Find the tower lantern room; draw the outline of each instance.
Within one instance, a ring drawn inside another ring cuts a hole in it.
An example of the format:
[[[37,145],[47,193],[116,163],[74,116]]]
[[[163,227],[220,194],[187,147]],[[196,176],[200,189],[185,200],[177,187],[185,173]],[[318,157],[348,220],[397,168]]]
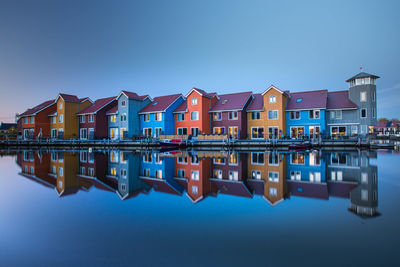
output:
[[[369,74],[364,72],[360,72],[360,73],[352,77],[345,81],[349,83],[349,88],[360,85],[366,85],[368,84],[375,85],[376,79],[381,78],[378,76]]]

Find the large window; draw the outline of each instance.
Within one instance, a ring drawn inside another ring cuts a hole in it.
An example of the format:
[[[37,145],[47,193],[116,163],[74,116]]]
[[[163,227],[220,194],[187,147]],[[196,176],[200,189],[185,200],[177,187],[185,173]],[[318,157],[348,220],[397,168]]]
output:
[[[264,153],[262,152],[259,153],[255,152],[251,154],[251,163],[253,164],[260,165],[264,165]]]
[[[185,114],[183,113],[178,113],[177,116],[177,121],[184,121],[185,119]]]
[[[290,119],[293,120],[299,120],[300,118],[300,111],[291,111],[290,114]]]
[[[310,172],[309,174],[310,182],[315,182],[320,183],[321,181],[321,173],[319,172]]]
[[[268,135],[269,139],[279,138],[278,131],[278,127],[274,126],[270,127],[268,127]]]
[[[80,131],[80,139],[87,139],[87,129],[85,128],[81,128]]]
[[[292,127],[290,128],[291,138],[302,138],[304,135],[304,127],[302,126],[298,127]]]
[[[260,120],[260,112],[256,111],[258,112],[251,112],[251,120]]]
[[[222,118],[222,113],[220,112],[217,112],[213,113],[213,120],[216,121],[220,121]]]
[[[310,110],[309,113],[309,118],[312,119],[319,119],[320,117],[320,110]]]
[[[305,161],[305,157],[304,154],[298,153],[293,153],[295,154],[291,154],[291,164],[302,165],[304,165]]]
[[[264,127],[252,127],[251,130],[251,138],[254,139],[263,139],[264,137]]]
[[[345,136],[347,135],[347,131],[346,126],[332,126],[331,129],[331,136],[335,137],[340,136]]]
[[[143,135],[149,138],[152,137],[152,128],[144,128],[143,131]]]
[[[268,119],[270,120],[274,119],[278,119],[278,110],[269,110],[268,113]]]
[[[192,121],[196,121],[199,120],[199,114],[196,110],[196,112],[191,112],[191,119]]]
[[[225,134],[225,127],[214,127],[213,129],[213,133],[216,134]]]
[[[116,122],[116,115],[111,115],[110,118],[110,122]]]
[[[187,135],[188,131],[187,133],[187,128],[185,127],[180,128],[182,127],[178,128],[177,129],[177,134],[180,135]]]
[[[229,112],[229,120],[237,120],[238,118],[238,112],[236,111],[231,111],[233,112]]]

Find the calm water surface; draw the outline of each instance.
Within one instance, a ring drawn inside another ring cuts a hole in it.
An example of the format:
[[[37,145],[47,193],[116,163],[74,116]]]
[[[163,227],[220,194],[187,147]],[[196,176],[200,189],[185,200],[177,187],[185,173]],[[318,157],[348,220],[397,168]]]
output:
[[[146,266],[329,266],[398,266],[400,182],[399,171],[400,155],[386,151],[309,152],[287,153],[276,152],[248,153],[208,152],[130,153],[119,151],[20,151],[16,152],[3,152],[0,160],[0,266],[114,266],[123,265]]]

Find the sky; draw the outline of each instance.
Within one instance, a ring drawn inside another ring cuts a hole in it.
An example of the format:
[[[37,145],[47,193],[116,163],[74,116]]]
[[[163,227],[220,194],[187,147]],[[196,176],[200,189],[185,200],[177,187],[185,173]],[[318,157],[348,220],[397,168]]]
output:
[[[245,91],[260,93],[272,84],[283,90],[298,91],[324,89],[335,91],[349,88],[345,80],[360,72],[360,66],[365,72],[380,76],[377,83],[378,117],[399,117],[400,83],[399,67],[400,57],[400,1],[352,1],[348,0],[322,1],[234,1],[184,1],[132,1],[74,1],[40,1],[0,0],[0,121],[13,122],[16,114],[47,100],[56,98],[60,92],[96,99],[117,95],[122,89],[154,96],[179,93],[186,94],[194,87],[221,94]]]

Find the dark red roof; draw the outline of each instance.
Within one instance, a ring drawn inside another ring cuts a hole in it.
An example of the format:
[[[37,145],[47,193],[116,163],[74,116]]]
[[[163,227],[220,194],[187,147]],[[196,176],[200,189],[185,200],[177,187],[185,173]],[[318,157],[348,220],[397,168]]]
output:
[[[327,90],[317,90],[315,91],[308,91],[302,92],[290,93],[290,97],[286,108],[287,110],[298,109],[321,108],[326,108],[327,104],[328,92]]]
[[[245,106],[249,98],[252,94],[252,92],[240,92],[242,93],[238,93],[219,95],[219,99],[213,106],[210,110],[211,112],[215,111],[234,110],[242,110]]]
[[[143,176],[139,178],[143,181],[152,188],[153,188],[154,191],[159,192],[177,195],[182,195],[183,191],[183,189],[179,190],[180,189],[175,187],[166,180],[164,179],[145,177]],[[175,184],[181,187],[178,183]]]
[[[139,113],[143,113],[158,112],[164,111],[173,103],[180,97],[182,97],[182,95],[180,94],[173,94],[175,95],[171,95],[155,97],[153,101],[141,110]]]
[[[245,197],[252,198],[252,194],[247,187],[243,182],[244,181],[233,181],[225,179],[217,179],[213,178],[209,180],[216,186],[220,193],[225,194]]]
[[[348,91],[346,90],[347,91],[342,91],[328,92],[327,107],[327,109],[334,109],[353,108],[357,108],[356,104],[351,101],[348,96]]]
[[[265,184],[264,180],[252,179],[248,179],[247,182],[249,185],[249,186],[253,192],[255,194],[259,195],[263,195],[264,193],[264,184]]]
[[[124,93],[129,99],[142,100],[142,101],[146,99],[148,96],[150,99],[150,96],[148,95],[139,96],[137,93],[126,91],[122,90],[124,91],[121,91],[121,93]]]
[[[217,93],[215,92],[211,93],[207,93],[207,92],[201,89],[193,87],[192,90],[196,90],[197,91],[202,95],[208,98],[211,98],[217,95]]]
[[[79,102],[79,103],[84,101],[87,100],[91,101],[89,97],[81,98],[79,98],[75,95],[73,95],[61,93],[58,95],[64,99],[64,101],[71,102]]]
[[[174,112],[186,112],[187,110],[187,100],[184,100],[181,105],[180,105],[176,108]]]
[[[253,98],[247,109],[247,111],[262,110],[263,110],[264,106],[263,101],[263,96],[260,94],[253,94]]]
[[[116,102],[116,97],[107,97],[109,98],[104,98],[96,100],[93,104],[85,108],[81,111],[76,114],[82,114],[95,113],[97,112],[113,101],[115,100]]]
[[[118,111],[118,105],[115,106],[109,110],[106,114],[108,115],[109,114],[116,114]]]
[[[19,115],[20,117],[24,116],[28,116],[33,115],[35,114],[41,110],[50,106],[56,103],[55,102],[54,98],[53,100],[49,100],[42,103],[32,108],[27,110],[23,113]]]

